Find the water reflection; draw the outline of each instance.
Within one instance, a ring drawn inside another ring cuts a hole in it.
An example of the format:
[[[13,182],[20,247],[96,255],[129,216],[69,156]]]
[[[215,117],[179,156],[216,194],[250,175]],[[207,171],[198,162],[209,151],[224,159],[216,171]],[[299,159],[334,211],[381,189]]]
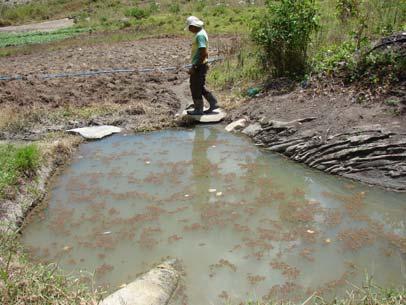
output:
[[[212,149],[216,142],[218,130],[213,128],[212,129],[196,128],[194,135],[192,151],[192,182],[195,188],[197,205],[202,208],[209,203],[210,197],[210,189],[214,190],[216,186],[211,184],[214,182],[212,176],[216,175],[217,166],[214,163],[212,164],[208,156],[210,147]],[[205,132],[210,133],[205,139]]]

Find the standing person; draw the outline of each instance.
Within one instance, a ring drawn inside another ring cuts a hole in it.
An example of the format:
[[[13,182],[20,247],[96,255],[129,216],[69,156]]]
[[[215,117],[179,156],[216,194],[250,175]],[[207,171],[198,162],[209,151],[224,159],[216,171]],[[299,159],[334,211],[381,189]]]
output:
[[[188,114],[193,115],[201,115],[209,113],[218,108],[216,99],[212,93],[205,88],[206,75],[208,70],[208,36],[206,32],[203,28],[203,22],[194,16],[187,17],[187,29],[194,34],[192,45],[192,49],[191,56],[192,66],[189,71],[190,77],[190,85],[194,106],[194,111],[187,111]],[[210,106],[207,111],[203,112],[204,108],[203,96],[208,101]]]

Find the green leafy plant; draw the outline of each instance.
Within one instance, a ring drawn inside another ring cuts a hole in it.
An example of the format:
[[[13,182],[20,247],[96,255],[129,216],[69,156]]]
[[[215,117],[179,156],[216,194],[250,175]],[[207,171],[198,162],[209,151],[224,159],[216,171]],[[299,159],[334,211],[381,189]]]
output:
[[[327,47],[321,48],[315,55],[312,59],[313,72],[320,73],[322,72],[331,75],[335,72],[339,72],[343,69],[350,71],[355,72],[357,64],[356,59],[354,55],[356,50],[356,44],[354,40],[350,40],[343,43],[331,45]]]
[[[382,85],[396,82],[405,77],[406,65],[406,59],[394,49],[378,50],[371,52],[364,51],[371,48],[371,41],[364,37],[360,42],[356,37],[353,37],[342,43],[323,48],[312,57],[312,62],[313,72],[338,77],[349,83],[356,81],[361,81],[370,85]]]
[[[307,51],[311,38],[312,33],[318,29],[317,12],[314,0],[288,0],[274,1],[268,0],[266,3],[266,12],[260,17],[258,22],[253,26],[252,36],[255,42],[263,48],[263,64],[271,71],[274,76],[299,76],[305,74],[307,59]]]

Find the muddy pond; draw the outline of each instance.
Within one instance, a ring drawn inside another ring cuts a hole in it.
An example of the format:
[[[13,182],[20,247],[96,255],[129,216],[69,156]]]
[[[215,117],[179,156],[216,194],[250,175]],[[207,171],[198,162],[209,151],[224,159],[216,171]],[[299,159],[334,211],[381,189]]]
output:
[[[33,215],[24,230],[22,238],[33,259],[45,262],[57,262],[68,274],[86,270],[95,274],[95,283],[108,286],[111,292],[169,256],[180,259],[184,271],[182,284],[171,303],[199,305],[233,303],[249,300],[288,299],[298,303],[315,291],[330,297],[344,294],[347,289],[361,285],[367,274],[377,283],[385,287],[402,287],[406,281],[406,195],[367,186],[312,170],[256,147],[250,139],[223,131],[221,126],[202,126],[189,130],[173,130],[134,135],[118,135],[99,141],[82,144],[73,161],[52,184],[47,207]]]

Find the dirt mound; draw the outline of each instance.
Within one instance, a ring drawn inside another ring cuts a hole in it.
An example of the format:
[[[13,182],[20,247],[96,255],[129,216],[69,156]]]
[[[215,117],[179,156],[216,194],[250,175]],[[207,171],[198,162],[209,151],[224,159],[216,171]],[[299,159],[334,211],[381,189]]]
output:
[[[368,95],[367,91],[357,93],[356,88],[332,85],[324,87],[315,84],[310,89],[297,88],[286,94],[280,94],[271,91],[261,96],[247,100],[230,113],[230,122],[245,116],[251,123],[260,122],[261,128],[251,135],[256,142],[270,150],[281,153],[294,160],[329,173],[336,174],[363,181],[370,184],[379,185],[393,189],[406,191],[406,144],[404,140],[406,132],[406,117],[397,111],[397,105],[386,102],[396,95],[375,96],[369,102],[365,101],[361,103],[357,97],[361,94]],[[404,86],[401,84],[396,88]]]

